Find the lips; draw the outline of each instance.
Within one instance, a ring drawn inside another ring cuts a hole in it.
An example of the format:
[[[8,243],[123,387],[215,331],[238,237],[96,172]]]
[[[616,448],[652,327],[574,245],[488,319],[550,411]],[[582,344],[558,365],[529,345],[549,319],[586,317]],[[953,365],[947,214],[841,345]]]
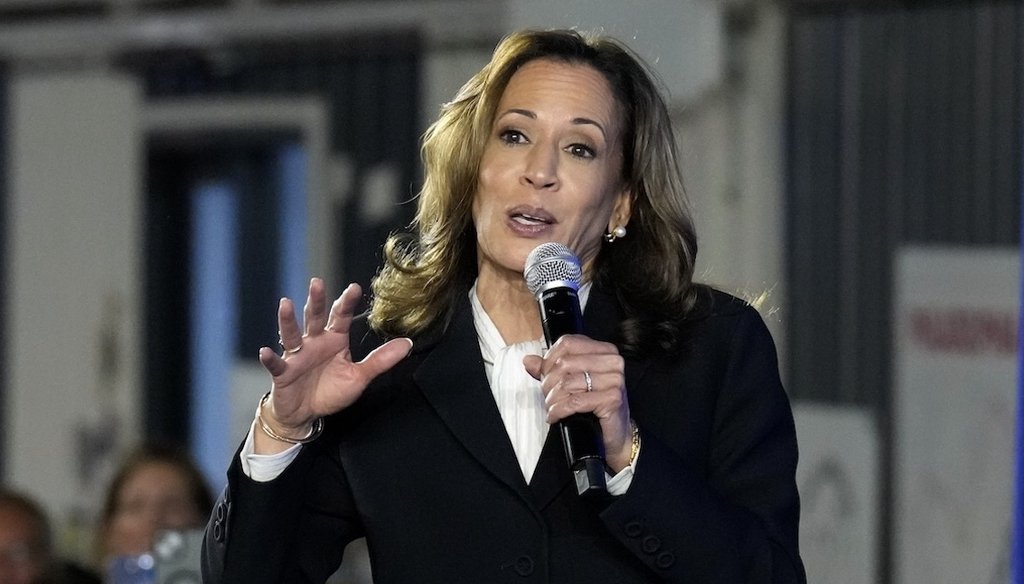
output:
[[[551,222],[524,214],[515,214],[510,218],[517,223],[528,226],[545,225],[549,224]]]
[[[518,207],[509,211],[509,216],[512,221],[523,226],[537,226],[550,225],[556,222],[552,215],[541,209]]]

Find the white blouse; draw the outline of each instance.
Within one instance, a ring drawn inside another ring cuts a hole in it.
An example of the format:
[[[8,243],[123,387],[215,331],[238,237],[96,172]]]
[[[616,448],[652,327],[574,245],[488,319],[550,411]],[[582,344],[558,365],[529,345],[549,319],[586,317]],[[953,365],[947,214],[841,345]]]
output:
[[[527,355],[544,355],[546,344],[543,338],[507,345],[481,304],[474,285],[470,292],[470,298],[481,351],[490,388],[496,403],[526,482],[529,483],[538,462],[549,428],[546,419],[546,410],[541,382],[528,374],[523,364],[523,358]]]

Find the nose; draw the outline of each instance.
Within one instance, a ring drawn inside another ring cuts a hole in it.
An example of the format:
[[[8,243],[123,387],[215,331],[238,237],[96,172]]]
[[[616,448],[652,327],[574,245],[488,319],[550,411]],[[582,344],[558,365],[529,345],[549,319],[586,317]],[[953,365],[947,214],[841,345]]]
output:
[[[537,145],[532,148],[527,156],[525,165],[521,179],[522,183],[537,189],[555,189],[558,185],[558,169],[559,153],[557,148],[549,148]]]

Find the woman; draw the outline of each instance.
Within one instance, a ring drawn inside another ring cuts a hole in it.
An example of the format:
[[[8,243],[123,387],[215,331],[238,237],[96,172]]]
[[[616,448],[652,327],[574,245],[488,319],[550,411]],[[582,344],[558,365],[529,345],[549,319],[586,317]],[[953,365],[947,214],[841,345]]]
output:
[[[805,580],[797,548],[796,441],[788,402],[779,380],[774,348],[765,326],[751,306],[691,282],[697,243],[685,204],[666,107],[644,66],[616,41],[565,31],[515,33],[499,44],[490,63],[467,83],[427,133],[423,147],[425,178],[412,234],[389,240],[368,317],[352,317],[362,291],[351,284],[328,310],[323,281],[312,279],[300,330],[291,301],[281,300],[278,315],[283,355],[261,348],[260,360],[272,376],[272,389],[260,402],[252,430],[229,472],[229,484],[207,529],[204,569],[210,582],[322,582],[338,566],[345,543],[366,535],[375,582],[801,582]],[[569,245],[583,263],[586,334],[566,335],[545,352],[538,306],[522,279],[526,255],[548,240]],[[552,424],[574,413],[592,413],[599,421],[608,474],[608,497],[579,497]]]
[[[201,527],[209,516],[213,506],[212,496],[201,473],[188,455],[174,448],[150,445],[142,447],[129,455],[115,474],[107,491],[100,518],[97,543],[99,560],[106,570],[115,558],[133,557],[152,552],[155,534],[162,529],[191,529]]]

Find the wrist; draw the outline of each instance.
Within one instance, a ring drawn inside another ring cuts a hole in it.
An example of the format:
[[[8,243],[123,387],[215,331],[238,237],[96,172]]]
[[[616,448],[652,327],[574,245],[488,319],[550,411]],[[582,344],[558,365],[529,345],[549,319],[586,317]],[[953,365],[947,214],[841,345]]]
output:
[[[622,471],[626,467],[634,465],[638,456],[640,448],[640,436],[638,428],[634,420],[630,417],[628,431],[628,438],[622,447],[615,456],[608,456],[607,461],[610,474],[614,475]]]
[[[278,442],[289,444],[304,444],[314,441],[323,431],[324,422],[321,416],[303,428],[285,429],[280,429],[271,424],[269,420],[270,416],[264,416],[264,407],[272,393],[268,392],[260,400],[257,408],[256,417],[257,424],[264,435]]]
[[[641,445],[641,439],[638,427],[634,419],[630,418],[631,439],[630,444],[630,455],[628,465],[630,466],[634,466],[638,457]]]

